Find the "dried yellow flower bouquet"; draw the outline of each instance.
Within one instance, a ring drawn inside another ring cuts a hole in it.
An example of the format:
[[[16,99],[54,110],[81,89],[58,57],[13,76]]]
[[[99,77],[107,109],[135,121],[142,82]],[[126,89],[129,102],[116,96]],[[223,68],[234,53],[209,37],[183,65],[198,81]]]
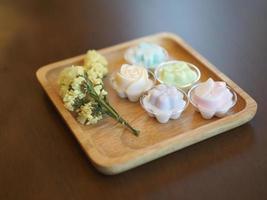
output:
[[[60,96],[61,96],[65,106],[68,110],[77,113],[77,119],[80,123],[85,125],[94,124],[103,118],[103,115],[107,114],[123,125],[127,127],[131,130],[133,134],[138,135],[139,131],[131,126],[128,122],[121,117],[118,113],[109,103],[107,97],[107,93],[104,89],[103,78],[108,73],[107,60],[100,54],[93,50],[89,50],[86,55],[84,59],[84,66],[73,66],[65,68],[60,74],[58,79],[59,89]]]

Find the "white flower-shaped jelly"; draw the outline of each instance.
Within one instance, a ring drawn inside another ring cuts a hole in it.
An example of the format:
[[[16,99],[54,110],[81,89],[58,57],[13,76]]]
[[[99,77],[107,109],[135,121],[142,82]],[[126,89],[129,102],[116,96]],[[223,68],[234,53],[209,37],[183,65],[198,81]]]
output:
[[[222,117],[235,105],[237,98],[237,97],[234,91],[233,91],[228,87],[227,87],[225,82],[218,81],[214,81],[211,77],[205,82],[201,83],[197,85],[192,88],[191,89],[188,94],[191,102],[201,114],[203,118],[207,119],[211,119],[213,116]]]
[[[123,64],[118,72],[114,73],[111,78],[111,82],[112,86],[117,92],[120,97],[125,98],[127,97],[130,101],[134,102],[138,101],[140,97],[143,93],[147,91],[153,86],[155,81],[153,76],[153,81],[149,76],[149,72],[143,67],[135,65]]]
[[[155,117],[160,123],[166,123],[171,119],[178,119],[183,111],[184,111],[188,104],[188,102],[186,94],[182,91],[177,89],[173,86],[168,86],[163,84],[159,84],[150,90],[140,99],[142,107],[146,110],[151,117]]]

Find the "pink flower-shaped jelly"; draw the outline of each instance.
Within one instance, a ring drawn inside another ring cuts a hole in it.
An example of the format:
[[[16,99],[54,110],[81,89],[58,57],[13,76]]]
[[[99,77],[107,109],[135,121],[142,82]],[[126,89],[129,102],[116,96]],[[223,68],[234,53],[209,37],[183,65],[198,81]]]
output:
[[[212,118],[213,116],[222,117],[233,107],[236,101],[236,94],[227,87],[225,82],[217,81],[212,81],[214,80],[210,78],[205,82],[201,83],[192,88],[189,92],[189,97],[191,101],[191,102],[197,109],[201,114],[203,118],[208,119]]]

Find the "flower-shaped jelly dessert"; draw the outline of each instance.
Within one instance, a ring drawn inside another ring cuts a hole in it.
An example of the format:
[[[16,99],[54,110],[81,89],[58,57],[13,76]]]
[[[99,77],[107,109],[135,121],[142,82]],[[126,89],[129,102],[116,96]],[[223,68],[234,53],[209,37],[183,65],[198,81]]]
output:
[[[190,101],[197,110],[201,113],[202,117],[206,119],[210,119],[214,116],[221,117],[225,116],[228,111],[234,106],[237,100],[237,97],[235,92],[227,86],[225,82],[218,81],[214,81],[211,77],[206,82],[200,83],[191,88],[191,89],[188,93],[189,99]]]
[[[126,51],[124,56],[126,61],[130,63],[131,64],[140,65],[149,69],[154,69],[161,63],[167,60],[168,58],[168,54],[166,50],[160,46],[156,44],[152,43],[140,43],[140,44],[134,47],[130,48]]]
[[[125,98],[127,97],[130,101],[134,102],[138,101],[141,95],[148,90],[154,85],[155,81],[154,77],[151,72],[148,72],[144,67],[135,65],[123,64],[118,72],[113,73],[111,77],[111,84],[112,86],[117,92],[120,97]]]
[[[171,119],[178,119],[183,111],[184,111],[188,104],[188,101],[187,96],[183,91],[178,89],[173,86],[169,86],[162,84],[160,84],[154,87],[141,97],[140,102],[142,106],[148,113],[151,117],[155,117],[160,123],[166,123]]]
[[[155,75],[158,81],[165,84],[174,86],[181,89],[186,90],[187,90],[200,79],[201,74],[198,68],[192,64],[182,61],[169,61],[159,65],[155,72]]]

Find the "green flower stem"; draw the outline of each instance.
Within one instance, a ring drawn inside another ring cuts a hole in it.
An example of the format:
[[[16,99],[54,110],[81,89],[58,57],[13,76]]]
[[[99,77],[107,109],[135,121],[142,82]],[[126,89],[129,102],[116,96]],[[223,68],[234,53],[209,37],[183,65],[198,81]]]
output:
[[[120,116],[114,108],[110,105],[108,101],[105,101],[105,102],[107,105],[108,106],[117,114],[116,120],[120,122],[120,123],[125,125],[137,136],[139,135],[140,131],[134,128],[125,120],[121,117]]]
[[[104,108],[108,110],[107,114],[112,117],[116,120],[123,125],[124,125],[130,129],[134,135],[138,136],[140,131],[132,127],[126,120],[121,117],[120,116],[114,109],[112,106],[111,106],[106,102],[102,100],[99,100],[99,102]]]
[[[140,131],[132,127],[126,120],[122,118],[114,108],[105,100],[100,98],[95,91],[92,83],[88,78],[87,80],[87,89],[86,93],[89,93],[90,96],[95,99],[95,101],[99,103],[104,109],[105,107],[106,112],[109,116],[113,118],[121,124],[127,127],[131,130],[134,135],[138,136]]]

